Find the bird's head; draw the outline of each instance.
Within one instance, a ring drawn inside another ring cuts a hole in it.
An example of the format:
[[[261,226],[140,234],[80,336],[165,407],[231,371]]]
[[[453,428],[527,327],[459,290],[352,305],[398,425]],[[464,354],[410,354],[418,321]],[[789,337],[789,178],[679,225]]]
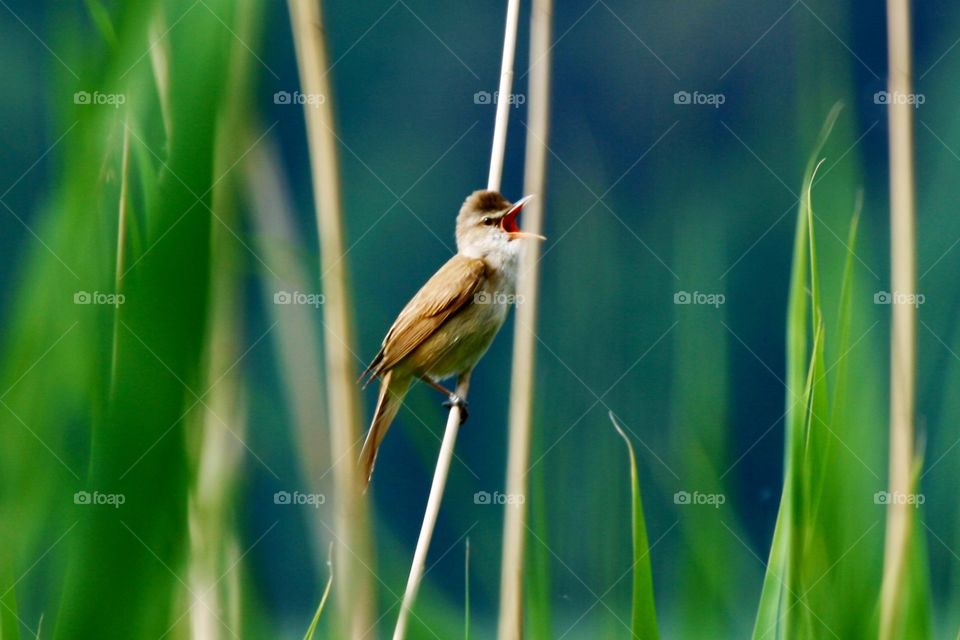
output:
[[[467,197],[460,210],[456,224],[456,236],[458,251],[472,257],[486,257],[492,254],[504,252],[519,252],[519,247],[513,241],[526,238],[544,240],[543,236],[521,231],[518,225],[518,217],[524,206],[533,196],[528,195],[513,203],[509,202],[499,192],[490,190],[477,190]]]

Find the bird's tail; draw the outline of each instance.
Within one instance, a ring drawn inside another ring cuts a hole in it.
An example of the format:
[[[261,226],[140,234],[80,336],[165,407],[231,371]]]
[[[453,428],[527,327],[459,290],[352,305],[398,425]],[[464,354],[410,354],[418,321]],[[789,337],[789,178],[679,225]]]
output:
[[[396,371],[390,371],[382,378],[379,396],[373,418],[362,449],[359,460],[364,488],[368,484],[372,475],[379,447],[389,427],[400,408],[411,383],[411,379],[409,375],[398,376]]]

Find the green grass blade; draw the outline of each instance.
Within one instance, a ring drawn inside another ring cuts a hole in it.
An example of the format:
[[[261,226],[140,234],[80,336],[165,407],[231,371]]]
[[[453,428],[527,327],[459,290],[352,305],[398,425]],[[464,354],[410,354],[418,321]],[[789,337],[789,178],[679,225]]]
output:
[[[809,547],[809,536],[814,532],[810,496],[814,492],[817,470],[812,466],[816,461],[816,455],[810,455],[809,444],[817,419],[817,409],[822,403],[821,387],[818,383],[823,369],[823,325],[820,321],[815,334],[803,399],[805,411],[803,431],[792,443],[793,453],[790,470],[795,474],[791,482],[792,494],[791,499],[792,515],[786,587],[788,591],[785,599],[788,604],[787,609],[778,615],[784,621],[785,636],[792,638],[813,638],[813,622],[811,608],[807,601],[809,576],[811,569],[806,552]]]
[[[752,638],[756,640],[763,638],[780,638],[784,635],[780,631],[780,612],[785,591],[783,587],[787,565],[791,516],[791,505],[786,488],[779,507],[768,561],[763,583],[759,607]],[[773,636],[768,633],[772,630],[776,630]]]
[[[632,637],[644,640],[657,640],[658,635],[648,540],[643,512],[636,459],[633,447],[625,432],[618,424],[612,411],[608,414],[614,427],[626,443],[629,455],[631,476],[633,557],[633,586],[631,626]]]
[[[329,573],[328,580],[324,589],[320,602],[309,627],[304,637],[304,640],[312,640],[320,620],[333,585],[333,569],[332,560],[328,560]],[[332,544],[331,546],[331,554],[332,552]]]
[[[811,317],[820,314],[818,284],[815,277],[810,290],[812,304],[808,303],[808,280],[810,272],[808,261],[817,257],[809,235],[812,231],[812,212],[810,196],[819,156],[836,122],[841,108],[839,104],[831,109],[819,134],[805,171],[796,224],[788,301],[786,343],[786,442],[784,484],[753,634],[754,639],[770,638],[769,631],[775,629],[775,638],[787,637],[790,624],[782,622],[784,605],[793,587],[789,586],[798,579],[796,552],[802,530],[803,456],[807,417],[807,404],[812,393],[813,365],[808,354],[808,304],[812,310]]]
[[[905,591],[905,602],[903,608],[900,637],[923,639],[933,638],[931,607],[930,577],[926,545],[919,505],[913,512],[913,521],[911,527],[911,535],[913,539],[909,545],[910,551],[905,570],[907,585]],[[923,467],[923,444],[918,444],[914,462],[911,494],[920,495],[919,483]]]
[[[854,260],[857,233],[863,202],[863,191],[858,193],[850,225],[846,244],[847,249],[843,272],[839,311],[838,328],[837,333],[838,339],[837,352],[840,356],[836,367],[835,382],[832,405],[831,421],[834,425],[841,423],[844,418],[848,364],[847,353],[849,349],[849,340],[852,317],[853,264]]]
[[[151,151],[164,159],[154,191],[141,195],[146,207],[145,237],[148,244],[143,253],[129,255],[131,267],[124,280],[126,300],[116,316],[121,325],[116,353],[116,383],[112,394],[98,399],[91,417],[90,468],[80,489],[124,496],[122,509],[75,508],[80,523],[70,541],[71,551],[55,633],[58,638],[139,638],[181,633],[170,624],[181,617],[183,576],[187,549],[187,498],[191,470],[186,448],[187,420],[184,410],[202,392],[201,366],[207,314],[210,261],[210,194],[215,181],[213,153],[217,118],[231,36],[220,21],[232,22],[231,4],[216,0],[203,11],[189,12],[168,35],[171,41],[169,61],[173,134],[165,145],[155,145]],[[81,124],[87,139],[73,138],[65,184],[70,195],[92,187],[82,166],[105,144],[94,127]],[[116,20],[121,51],[144,51],[143,16],[131,26],[131,18]],[[66,215],[79,219],[96,219],[89,212],[86,197],[68,197]],[[142,82],[129,82],[130,107],[147,104]],[[117,59],[107,72],[121,75],[137,57],[127,63]],[[179,0],[169,0],[164,7],[182,13],[190,6]],[[100,354],[98,368],[103,377],[111,358]],[[104,615],[104,601],[124,615]],[[140,65],[131,73],[142,79],[150,68]],[[98,310],[86,307],[78,312],[92,316]],[[136,11],[127,3],[120,13]],[[93,290],[100,283],[92,281],[85,285]],[[138,13],[157,5],[149,2]]]
[[[862,200],[858,197],[848,233],[838,312],[836,353],[840,354],[835,366],[835,386],[831,397],[828,387],[825,354],[825,344],[821,342],[819,352],[813,353],[816,360],[814,397],[816,401],[811,411],[814,418],[808,431],[807,472],[809,504],[806,520],[806,549],[817,545],[819,549],[844,551],[835,547],[840,543],[835,527],[830,527],[830,519],[838,515],[838,492],[831,489],[838,485],[836,453],[834,449],[834,440],[842,435],[836,432],[842,429],[845,406],[846,379],[848,367],[847,356],[852,318],[852,273],[855,242]],[[816,583],[817,573],[826,570],[826,566],[814,567],[809,582]],[[811,247],[811,279],[815,272],[816,254]],[[810,205],[810,238],[813,246],[812,205]],[[816,313],[815,317],[820,319],[822,328],[822,313]],[[814,302],[815,308],[819,308],[819,302]],[[813,538],[820,535],[819,541]]]

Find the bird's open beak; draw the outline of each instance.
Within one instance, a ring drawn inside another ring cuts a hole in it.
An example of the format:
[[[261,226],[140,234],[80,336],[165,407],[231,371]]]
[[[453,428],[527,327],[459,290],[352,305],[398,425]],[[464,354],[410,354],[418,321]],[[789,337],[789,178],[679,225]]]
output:
[[[528,202],[535,196],[533,195],[527,195],[516,202],[501,219],[500,224],[501,229],[507,233],[510,240],[525,238],[532,239],[545,240],[546,238],[541,235],[521,231],[516,220],[524,206]]]

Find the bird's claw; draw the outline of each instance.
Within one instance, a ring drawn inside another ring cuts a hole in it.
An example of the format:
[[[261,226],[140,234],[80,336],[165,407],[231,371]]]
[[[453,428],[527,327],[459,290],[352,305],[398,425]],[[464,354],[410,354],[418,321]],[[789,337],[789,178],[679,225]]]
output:
[[[469,416],[467,401],[456,394],[450,394],[447,401],[443,402],[442,406],[449,408],[456,407],[460,409],[460,423],[461,425],[466,422]]]

